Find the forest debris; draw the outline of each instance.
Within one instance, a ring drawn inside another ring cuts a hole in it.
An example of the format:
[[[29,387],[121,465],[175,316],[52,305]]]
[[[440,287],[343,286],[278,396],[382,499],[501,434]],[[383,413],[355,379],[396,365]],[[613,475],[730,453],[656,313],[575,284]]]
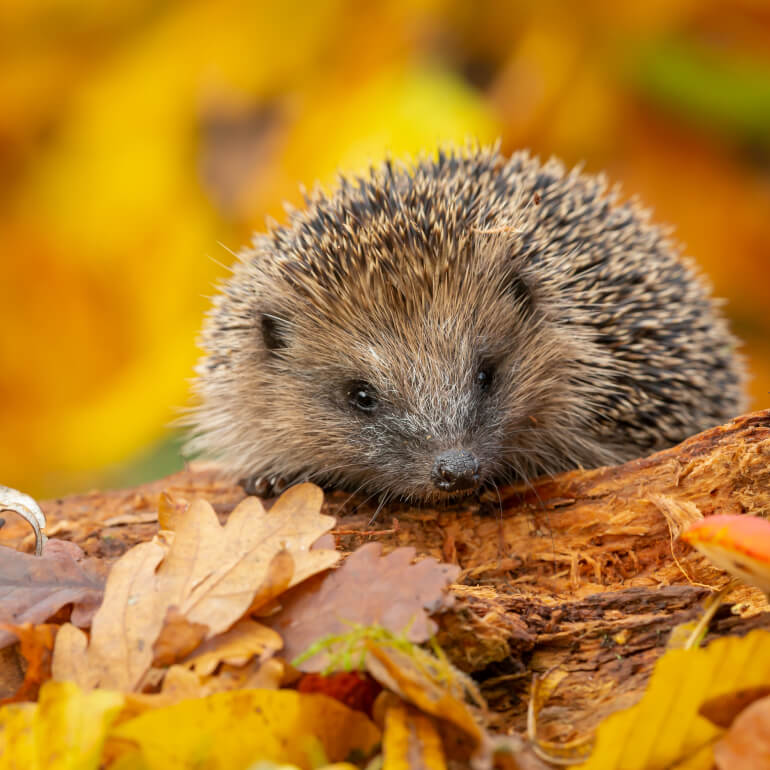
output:
[[[404,632],[410,641],[419,643],[428,640],[437,630],[437,624],[429,617],[451,607],[453,599],[447,588],[459,573],[459,568],[428,558],[414,563],[415,548],[399,548],[382,557],[380,543],[370,543],[362,546],[352,553],[341,567],[305,583],[299,588],[282,598],[282,611],[264,621],[281,634],[284,641],[284,654],[290,661],[322,638],[346,633],[356,626],[378,625],[397,634]],[[296,665],[303,671],[321,671],[328,663],[328,652],[320,652]]]
[[[73,604],[72,623],[81,626],[87,625],[102,599],[105,579],[105,565],[96,559],[87,559],[76,544],[60,540],[48,540],[40,557],[0,546],[0,622],[19,625],[25,623],[43,623],[68,604]],[[0,648],[15,643],[16,637],[9,631],[0,629]]]

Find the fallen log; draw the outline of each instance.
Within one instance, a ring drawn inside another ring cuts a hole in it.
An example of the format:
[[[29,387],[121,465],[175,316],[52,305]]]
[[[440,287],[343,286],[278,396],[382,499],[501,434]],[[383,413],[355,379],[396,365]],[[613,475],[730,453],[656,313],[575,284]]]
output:
[[[455,610],[442,616],[439,641],[455,664],[476,676],[503,726],[523,730],[530,677],[558,665],[571,673],[540,715],[541,737],[566,740],[591,730],[605,715],[637,701],[673,626],[699,616],[702,599],[727,578],[676,537],[692,522],[714,513],[763,514],[770,509],[770,410],[746,415],[695,436],[674,448],[618,466],[566,473],[495,491],[442,508],[416,508],[397,502],[384,507],[375,523],[370,522],[377,505],[339,491],[327,492],[325,511],[337,517],[335,536],[338,547],[349,552],[370,539],[382,542],[386,549],[404,545],[462,567]],[[128,490],[82,494],[43,503],[49,535],[77,542],[88,555],[112,559],[156,534],[159,495],[164,492],[178,508],[200,496],[210,501],[222,520],[245,495],[242,488],[222,477],[214,465],[194,465],[173,476]],[[770,626],[770,613],[760,590],[745,588],[730,597],[737,603],[723,607],[711,627],[711,636]],[[0,535],[0,543],[31,552],[34,543],[26,525],[10,516]]]

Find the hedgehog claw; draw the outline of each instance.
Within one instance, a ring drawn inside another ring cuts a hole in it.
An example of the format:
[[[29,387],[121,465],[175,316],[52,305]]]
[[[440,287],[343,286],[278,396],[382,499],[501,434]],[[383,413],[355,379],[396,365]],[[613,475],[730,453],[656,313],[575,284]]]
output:
[[[276,496],[282,493],[289,486],[289,481],[284,477],[277,475],[273,475],[253,474],[239,481],[247,495],[257,496],[261,498],[267,498]]]

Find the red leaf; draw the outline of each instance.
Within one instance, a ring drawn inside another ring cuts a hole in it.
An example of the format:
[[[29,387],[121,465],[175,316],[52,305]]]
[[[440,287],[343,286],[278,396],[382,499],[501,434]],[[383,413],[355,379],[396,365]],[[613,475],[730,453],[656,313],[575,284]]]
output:
[[[372,709],[375,699],[382,689],[381,685],[367,674],[356,672],[336,672],[327,676],[313,673],[304,675],[299,681],[297,688],[300,693],[320,693],[336,699],[351,708],[363,712],[372,718]]]

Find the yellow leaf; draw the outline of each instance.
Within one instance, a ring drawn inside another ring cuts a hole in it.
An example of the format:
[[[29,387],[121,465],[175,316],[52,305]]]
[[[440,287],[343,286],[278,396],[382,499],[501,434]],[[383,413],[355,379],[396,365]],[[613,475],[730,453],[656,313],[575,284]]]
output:
[[[105,736],[124,704],[124,697],[118,693],[106,691],[83,692],[72,682],[47,682],[41,689],[38,703],[14,704],[0,709],[0,770],[96,770],[100,765]]]
[[[220,693],[148,712],[120,725],[112,731],[111,737],[135,742],[140,748],[148,770],[190,770],[204,766],[209,770],[245,770],[259,760],[293,764],[308,770],[312,767],[307,753],[314,753],[319,742],[330,762],[342,761],[354,751],[368,757],[380,739],[379,730],[365,715],[347,708],[337,701],[322,695],[307,695],[288,690],[242,690],[234,692]]]
[[[726,637],[712,642],[706,649],[670,650],[658,662],[643,698],[636,706],[612,715],[601,724],[597,733],[596,746],[591,758],[580,767],[586,770],[654,770],[671,767],[677,762],[688,760],[685,766],[691,770],[711,768],[714,762],[710,750],[705,749],[725,732],[698,713],[700,706],[706,701],[725,694],[770,683],[770,633],[758,629],[743,637]],[[702,761],[693,765],[694,756],[702,757]]]
[[[408,770],[413,767],[420,767],[429,770],[445,770],[446,764],[440,737],[434,723],[429,717],[414,709],[404,704],[390,707],[386,713],[383,741],[383,770]]]

